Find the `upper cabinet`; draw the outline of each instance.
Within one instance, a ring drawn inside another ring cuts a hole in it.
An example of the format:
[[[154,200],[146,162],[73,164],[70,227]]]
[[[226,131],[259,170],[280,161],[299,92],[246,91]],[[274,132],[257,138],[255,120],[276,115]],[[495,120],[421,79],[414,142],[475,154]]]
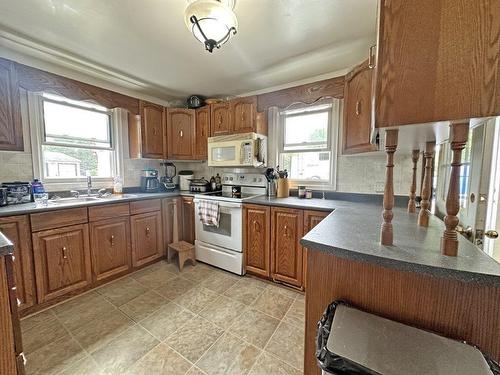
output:
[[[167,156],[166,137],[166,122],[165,109],[163,106],[143,101],[140,101],[139,108],[140,115],[136,115],[129,113],[129,150],[131,158],[140,158],[163,159]]]
[[[166,130],[165,122],[164,107],[151,103],[141,101],[140,104],[141,122],[142,142],[143,142],[142,155],[145,158],[164,158],[166,153],[165,146],[165,128]]]
[[[233,133],[240,133],[255,132],[255,119],[257,104],[257,96],[252,96],[248,97],[237,98],[231,101],[232,112],[233,116]]]
[[[430,0],[414,1],[398,0],[380,1],[379,28],[376,67],[375,98],[375,127],[383,127],[500,115],[500,87],[499,83],[500,59],[500,2],[491,0],[462,1],[444,0],[440,1]]]
[[[210,105],[211,109],[211,137],[216,136],[240,133],[256,132],[255,133],[267,135],[267,116],[263,113],[257,112],[257,96],[250,96],[248,97],[240,97],[227,101]]]
[[[16,150],[23,151],[23,140],[19,90],[16,71],[14,62],[6,60],[0,59],[0,150],[7,150],[12,151]]]
[[[371,103],[372,93],[372,84],[373,70],[367,60],[355,68],[347,74],[345,79],[344,100],[344,115],[342,136],[342,154],[349,154],[373,151],[378,148],[370,142],[372,126],[372,107]]]
[[[176,108],[167,108],[167,130],[168,152],[168,158],[173,159],[193,159],[195,155],[196,131],[196,118],[194,109]]]
[[[215,136],[226,135],[232,133],[233,128],[232,124],[231,107],[231,103],[228,101],[218,103],[210,105],[211,117],[211,136]]]
[[[195,141],[195,159],[202,160],[206,160],[208,155],[208,148],[207,144],[208,138],[210,134],[210,106],[205,106],[200,108],[196,109],[195,134],[196,134]]]

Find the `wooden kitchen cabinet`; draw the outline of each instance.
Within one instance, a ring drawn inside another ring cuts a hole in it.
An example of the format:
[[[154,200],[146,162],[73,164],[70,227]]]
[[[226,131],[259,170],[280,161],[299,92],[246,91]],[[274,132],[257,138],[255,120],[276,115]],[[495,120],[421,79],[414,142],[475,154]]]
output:
[[[210,106],[204,106],[196,109],[195,134],[195,146],[194,159],[199,160],[206,160],[208,156],[208,148],[207,146],[208,138],[210,135]]]
[[[131,228],[132,252],[132,263],[133,267],[138,267],[162,257],[164,254],[162,232],[162,219],[160,211],[156,211],[130,216]]]
[[[211,136],[215,136],[226,135],[231,134],[233,130],[232,121],[232,112],[231,103],[228,101],[223,101],[223,102],[212,104],[210,106],[211,115],[210,128],[211,128],[210,132]]]
[[[344,98],[343,131],[342,154],[350,154],[374,151],[378,148],[371,143],[372,121],[372,84],[373,70],[369,65],[367,60],[347,74],[345,80]]]
[[[14,62],[2,59],[0,59],[0,150],[19,151],[23,151],[23,140],[19,89],[17,79],[17,75]]]
[[[32,252],[31,236],[29,220],[27,216],[14,216],[8,217],[0,218],[0,230],[14,245],[14,250],[13,254],[15,258],[14,265],[14,270],[15,282],[17,290],[17,297],[20,301],[19,310],[23,310],[36,304],[36,297],[34,281],[33,259]]]
[[[91,259],[89,241],[89,232],[88,223],[54,229],[38,232],[33,234],[33,246],[38,302],[43,303],[77,290],[82,289],[90,285],[92,280],[91,265]]]
[[[257,96],[251,96],[249,97],[242,97],[231,100],[231,108],[233,119],[233,127],[232,131],[235,133],[241,133],[256,132],[256,123],[257,101]]]
[[[195,212],[193,198],[191,197],[187,197],[183,196],[181,199],[182,203],[182,222],[181,239],[194,245],[195,237]]]
[[[5,375],[25,375],[24,362],[24,358],[20,325],[17,303],[16,289],[13,260],[11,255],[5,255],[0,257],[0,354],[0,374]]]
[[[141,153],[141,157],[145,158],[160,159],[164,159],[167,153],[166,146],[166,117],[164,111],[164,107],[159,105],[143,101],[140,101],[139,105],[140,113],[140,131]],[[136,137],[131,137],[132,141]]]
[[[90,223],[90,236],[92,263],[93,282],[96,282],[105,280],[126,272],[131,268],[130,224],[130,223],[129,216],[103,220]]]
[[[434,122],[444,120],[456,120],[500,115],[500,93],[497,74],[500,69],[499,39],[500,31],[500,1],[482,0],[457,2],[452,0],[437,1],[433,0],[412,1],[400,0],[380,1],[378,40],[376,64],[375,103],[375,119],[377,127],[383,127]]]
[[[267,206],[246,204],[243,210],[243,236],[245,263],[246,271],[251,274],[257,275],[266,278],[270,278],[271,274],[271,269],[270,265],[271,257],[270,241],[271,215],[271,209]]]
[[[301,288],[303,287],[303,249],[299,241],[303,235],[303,210],[277,207],[271,207],[271,276],[273,280],[289,284]]]
[[[195,110],[183,108],[167,108],[167,129],[168,157],[171,159],[193,159],[195,154],[196,134],[196,117]]]

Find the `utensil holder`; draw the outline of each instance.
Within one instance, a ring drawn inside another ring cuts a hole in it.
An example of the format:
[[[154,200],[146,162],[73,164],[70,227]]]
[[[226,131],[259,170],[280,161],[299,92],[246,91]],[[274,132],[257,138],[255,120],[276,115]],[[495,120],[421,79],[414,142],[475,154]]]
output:
[[[277,198],[284,198],[289,197],[289,186],[288,179],[284,178],[281,178],[277,180]]]
[[[276,197],[277,192],[276,181],[277,180],[270,180],[272,181],[268,181],[267,187],[267,191],[268,197]]]

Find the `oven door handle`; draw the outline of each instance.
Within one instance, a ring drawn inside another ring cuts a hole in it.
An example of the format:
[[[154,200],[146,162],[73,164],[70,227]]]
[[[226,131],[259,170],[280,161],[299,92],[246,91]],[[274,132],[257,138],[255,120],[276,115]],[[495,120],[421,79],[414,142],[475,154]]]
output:
[[[241,208],[243,204],[239,203],[223,201],[216,201],[219,203],[219,207],[222,208]],[[201,200],[196,198],[192,201],[195,203],[197,203],[201,202]]]

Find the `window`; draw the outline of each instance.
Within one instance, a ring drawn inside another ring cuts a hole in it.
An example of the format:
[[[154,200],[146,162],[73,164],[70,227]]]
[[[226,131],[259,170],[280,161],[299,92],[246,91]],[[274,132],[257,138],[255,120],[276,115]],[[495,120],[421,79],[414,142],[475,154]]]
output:
[[[81,187],[81,182],[89,175],[94,177],[96,181],[109,181],[117,174],[119,162],[115,138],[115,130],[112,111],[100,106],[68,99],[48,94],[39,95],[35,94],[29,100],[31,113],[35,115],[36,121],[30,121],[32,132],[32,147],[34,163],[35,176],[42,179],[45,183],[78,183]]]
[[[334,172],[333,168],[335,156],[333,142],[334,128],[332,118],[333,107],[332,103],[304,107],[297,109],[283,111],[279,114],[281,131],[279,145],[279,167],[288,171],[290,179],[298,183],[306,183],[310,185],[333,185]]]

